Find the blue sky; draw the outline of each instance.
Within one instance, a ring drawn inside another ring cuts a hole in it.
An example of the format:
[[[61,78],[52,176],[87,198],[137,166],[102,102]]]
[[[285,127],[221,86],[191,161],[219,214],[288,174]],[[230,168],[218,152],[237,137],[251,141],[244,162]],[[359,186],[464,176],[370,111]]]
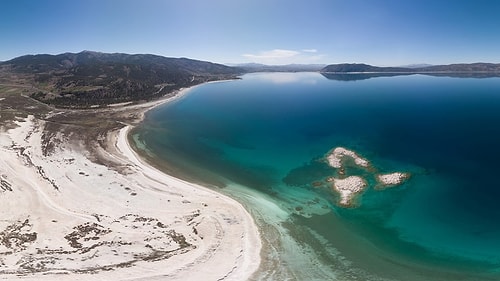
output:
[[[8,0],[0,2],[0,62],[25,54],[76,52],[87,50],[106,52],[147,53],[176,57],[186,57],[222,63],[256,62],[270,64],[363,62],[382,66],[421,63],[442,64],[464,62],[500,62],[500,1],[489,0],[302,0],[138,0]]]

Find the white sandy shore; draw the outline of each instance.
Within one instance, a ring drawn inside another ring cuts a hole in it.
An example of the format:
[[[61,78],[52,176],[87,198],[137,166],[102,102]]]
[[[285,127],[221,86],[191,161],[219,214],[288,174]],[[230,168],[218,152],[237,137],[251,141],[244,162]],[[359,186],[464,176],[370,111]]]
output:
[[[31,117],[18,122],[19,127],[0,132],[0,214],[0,279],[5,280],[246,280],[259,268],[261,243],[258,230],[251,216],[238,202],[204,187],[186,182],[162,173],[141,160],[130,147],[127,140],[128,126],[107,136],[110,144],[107,149],[99,149],[102,156],[115,164],[111,167],[94,163],[82,145],[59,136],[62,144],[52,155],[42,156],[42,129],[45,122]]]

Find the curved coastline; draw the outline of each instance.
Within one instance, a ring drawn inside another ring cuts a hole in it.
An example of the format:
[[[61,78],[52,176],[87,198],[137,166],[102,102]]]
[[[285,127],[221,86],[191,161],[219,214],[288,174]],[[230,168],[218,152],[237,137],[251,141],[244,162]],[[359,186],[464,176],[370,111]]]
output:
[[[0,151],[1,200],[0,209],[4,218],[0,224],[0,236],[13,238],[0,243],[0,279],[19,280],[189,280],[197,279],[224,280],[248,280],[260,267],[261,238],[251,214],[236,200],[208,188],[170,176],[148,164],[132,148],[127,136],[132,127],[143,119],[145,112],[172,99],[168,98],[150,103],[85,112],[72,112],[51,110],[43,117],[31,115],[16,117],[9,125],[1,128]],[[103,113],[121,117],[111,130],[87,128],[98,132],[98,139],[85,139],[76,125],[54,121],[72,115]],[[178,99],[190,89],[179,91],[174,99]]]
[[[211,218],[214,228],[207,231],[215,231],[219,239],[215,247],[206,243],[204,251],[199,254],[197,268],[192,268],[193,263],[184,265],[182,270],[178,272],[174,279],[179,280],[192,280],[193,276],[198,276],[202,279],[207,278],[207,272],[212,272],[208,275],[215,277],[220,274],[219,280],[246,280],[251,278],[261,266],[261,252],[262,244],[260,232],[252,216],[240,202],[221,193],[197,183],[192,183],[176,177],[149,164],[146,158],[139,153],[140,149],[134,149],[134,143],[130,142],[130,136],[135,126],[127,125],[114,134],[116,148],[129,160],[139,167],[144,172],[150,175],[156,174],[159,182],[163,183],[168,188],[174,186],[194,188],[191,192],[187,192],[180,196],[186,198],[183,202],[189,199],[190,195],[194,197],[192,192],[203,199],[202,205],[207,208],[213,205]],[[211,81],[180,90],[172,97],[153,102],[142,111],[137,120],[142,123],[147,112],[167,103],[180,99],[193,89],[206,84],[226,82],[232,80],[221,80],[219,81]],[[223,230],[219,227],[228,221],[228,214],[221,210],[221,206],[225,207],[229,206],[228,213],[239,216],[236,221],[229,222]],[[205,192],[216,199],[209,204]],[[217,257],[206,258],[217,251]],[[227,266],[232,265],[231,270],[225,272]],[[145,280],[154,280],[154,276],[149,276]],[[220,238],[222,230],[224,239]],[[166,276],[156,276],[161,279]],[[226,274],[217,273],[217,270]],[[232,259],[227,257],[233,255]],[[198,195],[200,191],[204,193]]]
[[[132,127],[127,125],[119,131],[117,135],[116,147],[124,156],[140,169],[141,172],[161,183],[172,192],[171,188],[174,187],[181,189],[183,201],[188,200],[202,200],[201,204],[206,208],[210,208],[207,217],[213,220],[213,224],[218,235],[222,234],[224,237],[219,240],[216,248],[209,245],[199,245],[206,248],[204,255],[211,252],[218,251],[217,257],[208,262],[198,263],[199,268],[193,270],[201,272],[200,278],[206,278],[203,272],[214,271],[214,265],[227,264],[234,262],[235,266],[220,279],[223,280],[245,280],[250,278],[260,265],[260,252],[261,246],[260,235],[256,225],[249,212],[237,201],[213,190],[198,184],[187,182],[167,174],[155,168],[142,159],[140,155],[134,151],[128,139],[128,135]],[[186,274],[188,279],[193,278],[193,273],[190,268],[189,272],[183,272],[176,277],[182,279],[184,278],[182,274]],[[234,255],[234,248],[240,249],[239,255],[229,258],[228,255]],[[227,223],[229,213],[233,215],[232,222]],[[203,216],[205,212],[200,213]]]
[[[218,269],[223,268],[234,262],[234,266],[217,280],[247,280],[256,273],[261,264],[261,253],[262,243],[259,230],[253,218],[240,202],[221,193],[215,191],[198,183],[193,183],[174,176],[148,163],[147,158],[140,153],[141,149],[134,147],[135,143],[130,141],[130,135],[135,127],[134,125],[127,125],[117,132],[112,133],[116,140],[115,144],[117,149],[129,160],[150,176],[157,175],[157,181],[162,182],[168,189],[174,186],[194,188],[191,192],[186,192],[180,197],[187,198],[182,202],[187,202],[191,196],[195,197],[193,193],[204,192],[196,195],[201,197],[204,202],[202,204],[205,208],[213,206],[211,218],[214,229],[208,231],[215,231],[219,239],[217,247],[205,245],[205,250],[201,252],[196,260],[202,260],[197,264],[197,268],[191,268],[193,263],[183,266],[183,270],[179,271],[174,280],[192,280],[193,276],[198,276],[202,279],[207,278],[207,271],[212,273],[208,275],[216,277]],[[165,104],[182,98],[190,91],[195,88],[206,84],[226,82],[231,80],[221,80],[219,81],[211,81],[180,90],[172,97],[153,102],[143,110],[137,118],[138,122],[143,122],[147,112]],[[221,206],[229,205],[231,215],[239,214],[238,220],[229,223],[223,231],[220,227],[222,222],[228,220],[227,214],[221,211]],[[216,199],[208,204],[207,196],[203,196],[205,192]],[[234,234],[227,234],[229,228],[233,228],[232,232],[241,232],[239,236]],[[216,258],[206,259],[215,251],[219,252]],[[239,254],[232,258],[228,258],[234,251]],[[154,276],[149,276],[144,280],[156,280]],[[224,242],[221,238],[221,231],[225,234]],[[160,279],[166,277],[158,275]],[[234,250],[239,248],[239,252]]]

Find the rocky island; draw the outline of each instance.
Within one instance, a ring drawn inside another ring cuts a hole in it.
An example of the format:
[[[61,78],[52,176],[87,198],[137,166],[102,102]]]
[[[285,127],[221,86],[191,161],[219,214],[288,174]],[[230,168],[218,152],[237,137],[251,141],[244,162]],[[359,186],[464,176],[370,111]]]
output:
[[[361,177],[357,176],[350,176],[342,179],[335,178],[331,178],[331,181],[333,181],[333,185],[332,188],[340,194],[340,199],[339,203],[344,206],[351,206],[351,201],[356,194],[363,192],[367,184],[365,180]]]
[[[343,161],[345,157],[349,157],[353,159],[356,164],[362,167],[368,167],[369,165],[369,161],[361,157],[355,152],[342,147],[336,147],[327,157],[327,158],[329,165],[335,168],[341,168],[342,166],[342,161]]]
[[[355,165],[364,169],[374,177],[379,184],[374,189],[381,190],[390,187],[396,186],[403,183],[410,177],[410,173],[396,172],[385,174],[378,174],[377,170],[370,166],[370,162],[354,151],[341,147],[336,147],[327,154],[325,158],[326,162],[333,168],[338,169],[337,176],[329,177],[326,182],[332,182],[332,189],[340,196],[338,204],[343,207],[353,207],[353,202],[356,196],[364,192],[369,186],[368,182],[364,177],[357,175],[352,175],[346,171],[348,168],[345,161],[349,158],[353,160]]]
[[[394,173],[386,174],[380,174],[376,176],[377,180],[381,183],[383,187],[388,187],[398,185],[402,183],[410,177],[411,176],[407,173],[395,172]]]

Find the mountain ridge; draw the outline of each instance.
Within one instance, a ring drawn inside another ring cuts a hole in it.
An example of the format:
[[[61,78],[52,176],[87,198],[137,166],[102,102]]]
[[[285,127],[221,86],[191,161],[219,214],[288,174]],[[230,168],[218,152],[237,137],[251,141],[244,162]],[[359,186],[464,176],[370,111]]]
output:
[[[89,51],[83,51],[79,53],[66,53],[55,55],[42,54],[38,55],[25,55],[0,63],[0,78],[13,77],[21,78],[31,83],[36,90],[31,96],[39,101],[61,107],[85,108],[91,106],[133,101],[149,100],[170,94],[176,90],[209,81],[228,79],[234,79],[244,71],[242,69],[214,63],[184,58],[172,58],[155,55],[145,54],[104,53]]]

